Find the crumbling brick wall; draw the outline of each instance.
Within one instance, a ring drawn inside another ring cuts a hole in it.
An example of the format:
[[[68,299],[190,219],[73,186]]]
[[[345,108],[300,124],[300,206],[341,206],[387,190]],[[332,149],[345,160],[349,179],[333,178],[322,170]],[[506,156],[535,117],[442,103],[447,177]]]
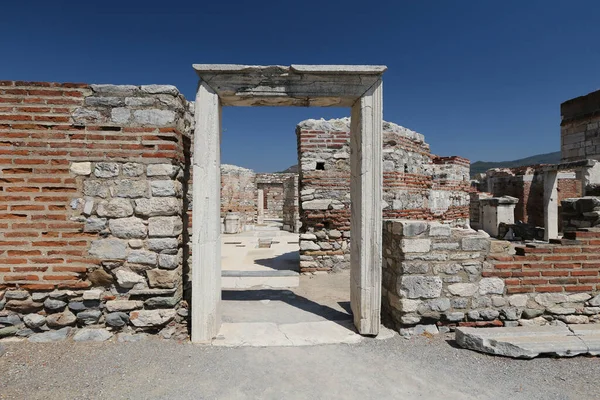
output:
[[[600,160],[600,90],[567,101],[561,104],[561,160],[564,162],[581,160],[582,159],[591,159]]]
[[[41,330],[89,326],[106,326],[110,329],[163,330],[163,336],[186,335],[185,327],[174,322],[185,324],[185,302],[181,302],[183,285],[182,281],[185,226],[182,220],[187,187],[183,183],[189,164],[189,131],[191,123],[187,102],[174,86],[154,85],[149,86],[68,84],[0,81],[0,198],[0,312],[19,316],[27,326],[19,325],[22,335],[30,335]]]
[[[252,224],[256,221],[257,211],[257,202],[256,174],[252,170],[232,165],[222,164],[221,167],[221,217],[224,217],[227,212],[235,212],[240,215],[242,224]]]
[[[298,143],[301,229],[301,271],[306,272],[346,268],[349,264],[350,203],[350,118],[335,120],[309,120],[301,122],[296,129]],[[467,225],[469,216],[469,161],[459,157],[442,158],[432,155],[422,135],[392,123],[383,122],[383,218],[402,218],[436,220],[445,222],[455,226]]]
[[[382,306],[384,321],[398,329],[405,329],[420,324],[472,326],[492,326],[543,325],[559,320],[568,323],[600,322],[600,229],[590,228],[566,233],[566,239],[553,241],[549,244],[530,244],[513,248],[508,242],[490,239],[484,234],[468,229],[454,228],[434,222],[399,220],[386,220],[383,229]]]

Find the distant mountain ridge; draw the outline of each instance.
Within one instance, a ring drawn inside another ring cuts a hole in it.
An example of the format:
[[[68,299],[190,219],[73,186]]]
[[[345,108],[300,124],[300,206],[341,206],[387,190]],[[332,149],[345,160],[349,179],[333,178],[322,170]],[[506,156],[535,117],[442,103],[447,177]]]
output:
[[[555,164],[560,163],[561,157],[561,151],[536,155],[511,161],[490,162],[482,161],[477,161],[471,164],[470,174],[473,176],[479,173],[483,173],[492,168],[508,168],[541,164]]]

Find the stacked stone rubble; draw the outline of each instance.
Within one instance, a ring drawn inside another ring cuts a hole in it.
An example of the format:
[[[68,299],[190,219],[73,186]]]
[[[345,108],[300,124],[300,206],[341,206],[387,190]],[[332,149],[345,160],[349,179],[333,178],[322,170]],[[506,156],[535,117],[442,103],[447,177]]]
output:
[[[588,196],[580,198],[572,198],[566,199],[561,202],[561,211],[560,215],[562,222],[563,231],[575,230],[578,228],[582,228],[595,227],[600,225],[600,198],[591,196]]]

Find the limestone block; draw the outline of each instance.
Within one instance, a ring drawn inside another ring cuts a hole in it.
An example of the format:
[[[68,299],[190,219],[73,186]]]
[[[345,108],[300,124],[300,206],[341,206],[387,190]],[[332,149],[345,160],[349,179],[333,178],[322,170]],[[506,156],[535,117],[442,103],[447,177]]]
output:
[[[505,285],[503,280],[499,278],[482,278],[479,284],[479,293],[483,295],[490,294],[503,294]]]
[[[576,310],[575,308],[571,307],[556,306],[552,306],[547,308],[548,312],[559,315],[574,314],[575,314]]]
[[[85,219],[84,232],[88,233],[92,233],[99,232],[105,229],[106,227],[107,219],[105,218],[89,217]]]
[[[458,322],[464,320],[465,316],[466,315],[462,312],[451,312],[444,314],[446,320],[447,320],[450,322]]]
[[[180,213],[182,208],[181,205],[181,200],[173,197],[155,197],[148,199],[135,199],[135,210],[136,214],[149,217],[162,216],[176,215]]]
[[[446,298],[440,298],[429,301],[428,304],[429,308],[433,311],[439,312],[443,312],[449,309],[450,309],[450,300]]]
[[[177,255],[161,254],[158,257],[158,263],[160,268],[169,269],[174,269],[178,267],[182,262],[181,250]]]
[[[123,85],[101,84],[92,84],[91,89],[96,93],[105,96],[117,96],[121,97],[126,96],[131,96],[135,94],[139,93],[139,87],[132,85]]]
[[[592,296],[586,293],[578,293],[574,294],[568,295],[568,302],[569,302],[573,303],[584,302],[590,299]]]
[[[73,123],[83,125],[90,123],[96,123],[100,122],[104,120],[103,116],[100,112],[84,107],[80,107],[75,110],[72,115]]]
[[[94,203],[94,199],[92,198],[86,198],[85,201],[82,213],[87,216],[91,215],[93,211]]]
[[[486,251],[489,247],[490,243],[490,239],[483,237],[464,237],[462,240],[462,249],[466,251]]]
[[[111,238],[106,239],[101,239],[93,241],[91,244],[89,252],[90,255],[100,259],[125,259],[127,255],[128,251],[126,242],[122,240]]]
[[[442,285],[442,281],[440,277],[422,276],[402,276],[400,284],[399,292],[401,295],[411,299],[420,298],[436,298],[441,295]]]
[[[176,176],[179,171],[179,167],[171,164],[151,164],[147,166],[147,177],[162,176],[167,176],[172,178]]]
[[[142,238],[146,237],[147,228],[142,219],[135,217],[129,217],[127,218],[123,218],[113,219],[109,221],[109,228],[112,234],[117,237],[123,239]]]
[[[129,247],[133,249],[139,249],[143,247],[144,243],[141,239],[132,239],[128,241],[128,243]]]
[[[131,110],[126,107],[116,107],[111,110],[111,121],[116,124],[127,124],[129,121],[131,117]]]
[[[450,236],[451,232],[451,227],[448,225],[439,224],[435,223],[431,223],[429,229],[429,236],[434,237],[446,237]]]
[[[589,305],[596,307],[600,306],[600,294],[598,295],[597,295],[588,302]],[[536,300],[537,302],[537,299]]]
[[[141,176],[144,172],[144,165],[139,163],[129,162],[124,164],[123,164],[122,168],[123,172],[124,175],[128,177],[136,177]]]
[[[180,276],[179,271],[173,271],[158,269],[155,269],[146,271],[150,287],[155,288],[175,288],[178,284],[180,280]]]
[[[95,97],[97,96],[90,96],[85,98],[84,103],[86,106],[99,107],[116,107],[124,105],[123,99],[118,97],[108,96],[101,97],[103,96]]]
[[[311,233],[305,233],[300,235],[300,240],[309,240],[313,241],[317,240],[317,236]]]
[[[167,250],[177,249],[179,244],[178,239],[174,238],[160,238],[156,239],[149,239],[146,241],[146,245],[149,250],[160,252],[160,251]]]
[[[91,174],[91,162],[73,162],[70,167],[70,171],[75,174],[78,175],[86,176]]]
[[[118,312],[135,310],[143,307],[143,301],[121,300],[111,300],[106,302],[106,310],[109,312]]]
[[[508,301],[511,306],[518,307],[525,307],[529,298],[529,296],[522,294],[517,294],[509,297],[508,296]]]
[[[145,279],[141,276],[127,268],[116,268],[113,272],[117,280],[118,285],[123,288],[133,288],[136,284],[141,283],[146,283]]]
[[[109,196],[110,192],[109,187],[110,187],[109,182],[105,181],[97,180],[85,180],[83,183],[83,191],[84,195],[88,196],[105,198]]]
[[[585,324],[589,323],[589,319],[587,316],[583,315],[566,315],[564,318],[564,322],[568,324]]]
[[[342,237],[342,233],[338,230],[329,230],[327,233],[328,236],[333,239],[341,238]]]
[[[431,249],[431,239],[401,239],[401,251],[404,253],[428,253]]]
[[[568,301],[567,295],[560,293],[543,293],[535,296],[535,301],[542,306],[546,307],[550,307],[560,303],[564,303]]]
[[[108,201],[99,201],[96,213],[97,212],[98,216],[103,217],[118,218],[122,218],[130,216],[133,214],[133,208],[131,204],[130,200],[123,198],[115,198]]]
[[[155,310],[147,310],[135,311],[130,314],[130,320],[133,325],[137,327],[155,327],[164,325],[171,321],[176,315],[176,311],[172,309],[157,309]]]
[[[400,299],[400,310],[404,312],[410,313],[411,312],[416,312],[422,304],[423,302],[420,300],[404,299]]]
[[[108,162],[97,162],[94,171],[94,175],[99,178],[108,178],[118,176],[120,171],[120,167],[118,163]]]
[[[479,288],[477,284],[471,283],[455,283],[448,286],[448,290],[452,295],[464,297],[469,297],[473,296],[477,292]]]
[[[155,181],[150,182],[152,196],[161,197],[170,197],[168,196],[180,197],[182,194],[182,186],[181,182],[172,180],[159,180]]]
[[[328,210],[330,205],[331,205],[332,200],[330,199],[315,199],[317,200],[306,201],[302,203],[302,208],[305,210]]]
[[[116,180],[113,188],[114,196],[118,197],[131,198],[148,197],[148,184],[146,181],[132,180],[126,179],[124,180]]]
[[[430,264],[425,262],[419,261],[402,261],[400,266],[402,273],[409,274],[425,274],[429,272],[430,268]]]
[[[126,98],[125,99],[125,105],[132,107],[149,107],[154,106],[157,102],[155,98],[151,97],[128,97]]]
[[[418,236],[427,232],[430,225],[426,222],[420,221],[401,221],[400,225],[402,228],[400,234],[406,237],[413,237]]]
[[[182,233],[183,225],[182,221],[180,217],[152,217],[148,219],[148,231],[149,237],[172,237],[180,235]]]
[[[303,251],[316,251],[321,249],[321,247],[316,243],[312,241],[303,240],[301,241],[300,242],[300,250]]]
[[[134,122],[138,124],[144,125],[155,126],[164,126],[169,125],[174,123],[176,115],[174,111],[169,110],[153,109],[148,109],[144,110],[135,110],[133,114]]]
[[[155,252],[142,250],[134,250],[129,253],[127,258],[127,262],[131,263],[149,265],[153,266],[157,264],[157,255]]]
[[[101,296],[103,292],[102,290],[94,289],[90,290],[88,290],[84,292],[82,297],[84,301],[95,301],[100,300]]]
[[[177,96],[179,93],[178,89],[174,86],[170,85],[162,85],[155,84],[151,85],[141,85],[141,91],[145,93],[152,94],[166,94],[170,95]]]
[[[114,334],[104,329],[96,329],[84,328],[75,333],[73,340],[77,342],[85,342],[89,341],[100,342],[110,339]]]
[[[407,325],[412,325],[417,324],[421,321],[421,317],[415,314],[408,314],[401,316],[400,320],[402,324]]]

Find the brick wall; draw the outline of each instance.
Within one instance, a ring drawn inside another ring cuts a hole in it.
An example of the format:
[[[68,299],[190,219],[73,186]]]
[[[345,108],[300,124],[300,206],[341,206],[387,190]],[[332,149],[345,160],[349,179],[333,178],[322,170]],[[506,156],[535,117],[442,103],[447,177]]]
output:
[[[585,159],[600,159],[600,91],[596,91],[584,96],[569,100],[561,104],[561,158],[563,162]]]
[[[70,84],[0,81],[0,263],[0,312],[24,314],[37,313],[45,317],[47,326],[56,329],[67,326],[117,323],[108,314],[121,311],[125,329],[160,329],[173,320],[183,321],[175,314],[181,297],[182,251],[182,200],[186,189],[180,182],[189,164],[184,150],[187,146],[190,118],[185,100],[174,87],[157,85],[142,86]],[[179,228],[170,234],[154,236],[157,218],[176,219]],[[156,247],[153,238],[172,239],[174,244]],[[84,306],[81,299],[94,300]],[[45,301],[60,298],[60,303]]]
[[[309,120],[301,122],[296,129],[298,143],[301,229],[304,234],[301,238],[301,271],[306,272],[346,268],[349,264],[350,200],[350,137],[349,118],[334,120]],[[469,222],[469,161],[459,157],[437,157],[431,154],[423,135],[392,123],[383,122],[383,218],[405,218],[443,221],[452,225],[463,225]]]
[[[289,178],[298,175],[291,173],[262,173],[257,174],[256,181],[257,189],[262,189],[264,197],[264,214],[266,218],[283,218],[283,212],[285,200],[284,185],[285,181]]]
[[[256,208],[257,204],[256,175],[252,170],[232,165],[223,164],[221,167],[221,217],[224,217],[226,213],[230,211],[240,214],[242,225],[253,224],[256,220],[257,212]]]

